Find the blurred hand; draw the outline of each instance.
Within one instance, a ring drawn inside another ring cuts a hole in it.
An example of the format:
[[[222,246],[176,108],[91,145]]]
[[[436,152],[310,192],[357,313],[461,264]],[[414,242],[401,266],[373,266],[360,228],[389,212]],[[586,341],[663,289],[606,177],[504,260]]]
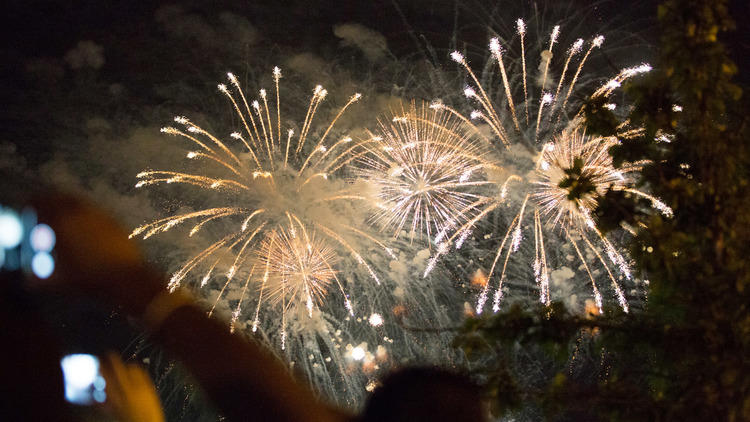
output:
[[[144,369],[135,364],[124,364],[117,354],[110,352],[101,362],[101,370],[106,383],[105,389],[107,396],[106,402],[120,422],[161,422],[165,420],[159,399],[155,388],[150,378]]]
[[[128,239],[128,233],[112,216],[88,201],[69,195],[56,193],[36,200],[33,204],[38,213],[40,221],[50,225],[56,233],[57,242],[56,246],[57,264],[53,276],[41,283],[46,287],[84,295],[107,302],[113,305],[121,305],[137,314],[161,286],[160,280],[149,272],[135,243]]]

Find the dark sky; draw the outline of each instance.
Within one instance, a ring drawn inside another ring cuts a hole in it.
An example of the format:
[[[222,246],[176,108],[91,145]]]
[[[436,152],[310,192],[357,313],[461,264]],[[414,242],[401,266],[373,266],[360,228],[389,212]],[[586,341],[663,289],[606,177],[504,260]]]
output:
[[[649,36],[643,29],[649,27],[653,8],[648,1],[637,0],[644,7],[627,9],[638,16],[625,18],[614,2],[596,2],[588,1],[535,3],[527,1],[489,2],[480,0],[459,2],[418,0],[364,1],[341,2],[333,1],[312,2],[305,0],[277,1],[185,1],[181,2],[80,0],[76,1],[13,0],[4,4],[4,36],[0,38],[0,59],[4,64],[0,73],[0,92],[6,105],[0,119],[6,140],[22,144],[22,149],[41,147],[40,137],[54,137],[61,131],[75,131],[75,124],[60,117],[65,114],[85,113],[86,107],[98,109],[104,99],[83,92],[74,85],[82,79],[73,80],[62,57],[82,40],[91,40],[102,46],[106,63],[98,71],[97,80],[121,84],[129,89],[129,103],[162,101],[151,91],[166,78],[198,79],[205,76],[190,75],[194,67],[201,68],[208,75],[216,75],[208,62],[201,63],[207,54],[197,50],[201,40],[187,40],[180,44],[169,38],[155,16],[164,5],[176,4],[187,14],[196,16],[209,25],[218,25],[222,12],[230,12],[245,19],[258,30],[259,39],[252,51],[243,53],[245,60],[268,59],[281,51],[310,52],[328,60],[340,59],[339,42],[332,31],[333,25],[351,22],[358,23],[378,31],[386,37],[389,49],[398,59],[414,57],[428,43],[438,49],[448,50],[459,43],[485,45],[489,28],[500,32],[495,23],[509,21],[502,16],[532,16],[537,12],[560,19],[578,13],[592,30],[633,27],[638,22],[639,36]],[[215,60],[220,63],[223,45],[216,45]],[[226,53],[224,62],[231,63],[230,54]],[[50,129],[45,135],[39,132],[40,128]]]
[[[307,44],[319,42],[329,36],[331,25],[344,22],[358,22],[381,32],[396,46],[411,26],[416,32],[449,37],[456,21],[459,28],[486,26],[486,12],[494,10],[495,14],[530,16],[533,9],[576,9],[587,12],[592,28],[601,27],[605,28],[612,22],[643,21],[655,13],[655,2],[646,0],[629,1],[629,7],[624,7],[623,2],[607,1],[575,0],[570,2],[536,2],[520,0],[504,1],[396,0],[354,1],[349,2],[292,0],[286,1],[185,1],[181,2],[155,1],[112,1],[78,0],[74,1],[15,0],[5,3],[4,12],[6,37],[2,40],[12,49],[24,49],[23,55],[50,55],[66,50],[79,39],[95,39],[105,42],[118,39],[137,44],[153,32],[154,12],[162,5],[177,4],[189,11],[208,16],[220,10],[227,10],[244,16],[278,42],[303,46]]]
[[[546,29],[564,19],[564,36],[589,38],[600,31],[608,36],[607,49],[597,54],[614,68],[643,60],[653,60],[658,30],[654,23],[657,2],[653,0],[617,1],[572,0],[568,1],[400,0],[352,1],[217,1],[195,0],[179,2],[79,0],[75,1],[13,0],[4,4],[3,22],[4,36],[0,38],[0,92],[4,105],[0,114],[1,141],[12,143],[31,165],[46,161],[53,153],[76,148],[75,143],[54,143],[80,131],[80,116],[99,114],[143,122],[160,118],[149,113],[152,108],[180,101],[170,90],[184,92],[186,87],[175,87],[177,80],[202,92],[215,83],[217,77],[244,60],[250,68],[256,62],[270,63],[284,54],[310,52],[336,66],[349,67],[362,73],[381,71],[375,67],[362,70],[357,57],[347,58],[353,51],[340,48],[340,41],[333,33],[333,25],[351,22],[361,24],[384,35],[393,57],[408,66],[409,61],[426,58],[431,49],[437,50],[434,57],[447,62],[447,51],[454,48],[483,52],[490,32],[508,33],[507,26],[517,17],[541,16]],[[243,51],[221,41],[229,34],[217,31],[214,48],[189,37],[178,42],[157,19],[158,11],[175,3],[187,15],[196,17],[206,24],[220,26],[222,13],[228,12],[245,19],[257,30],[257,42]],[[105,64],[95,72],[71,72],[63,56],[83,40],[91,40],[102,47]],[[740,67],[748,53],[750,32],[747,28],[748,2],[732,0],[732,11],[739,29],[727,39]],[[104,91],[114,84],[125,88],[124,94],[115,99]],[[398,74],[392,81],[381,81],[383,85],[405,83]],[[738,78],[746,84],[749,73],[741,72]]]

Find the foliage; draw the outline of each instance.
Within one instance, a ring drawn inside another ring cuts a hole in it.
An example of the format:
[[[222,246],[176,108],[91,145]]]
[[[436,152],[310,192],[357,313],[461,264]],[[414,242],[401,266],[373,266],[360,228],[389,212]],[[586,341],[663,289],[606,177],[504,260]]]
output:
[[[588,318],[571,315],[559,306],[526,312],[515,306],[491,317],[469,321],[456,341],[467,353],[477,373],[486,381],[498,415],[525,406],[539,406],[549,419],[564,420],[571,418],[622,420],[750,420],[750,268],[745,253],[750,242],[750,203],[747,138],[747,117],[742,114],[741,88],[731,81],[737,70],[720,38],[733,28],[726,1],[700,0],[665,0],[657,9],[662,32],[660,61],[648,79],[626,88],[635,105],[628,117],[632,125],[645,128],[642,134],[610,149],[615,163],[649,160],[639,180],[675,211],[673,219],[649,212],[644,204],[622,192],[611,191],[601,198],[596,213],[598,226],[611,229],[625,222],[634,227],[640,222],[648,226],[633,239],[629,248],[642,276],[651,282],[646,310],[635,315],[607,314]],[[545,358],[556,363],[541,385],[521,384],[514,353],[521,347],[542,351]],[[585,111],[589,132],[611,135],[617,126],[602,104],[589,104]],[[571,363],[585,336],[591,357],[602,356],[574,369]]]

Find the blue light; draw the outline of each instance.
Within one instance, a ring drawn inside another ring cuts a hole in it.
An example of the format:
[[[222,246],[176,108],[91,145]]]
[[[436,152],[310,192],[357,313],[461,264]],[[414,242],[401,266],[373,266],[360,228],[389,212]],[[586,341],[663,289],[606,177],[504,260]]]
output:
[[[31,267],[33,272],[38,278],[42,279],[46,279],[53,273],[55,265],[54,260],[50,254],[46,252],[37,252],[33,257],[31,261]]]
[[[30,231],[30,244],[34,252],[50,252],[54,247],[56,240],[55,234],[51,227],[45,224],[38,224]]]
[[[101,390],[95,390],[92,395],[95,401],[99,403],[104,403],[106,400],[106,395],[105,391]]]
[[[84,354],[73,354],[65,356],[61,359],[61,364],[65,385],[65,394],[66,400],[72,403],[85,405],[91,403],[92,396],[91,389],[92,385],[99,376],[99,362],[98,358],[92,355]],[[98,399],[95,395],[93,398]]]
[[[23,227],[17,214],[11,211],[5,210],[0,213],[0,247],[8,249],[15,248],[21,242],[23,235]]]

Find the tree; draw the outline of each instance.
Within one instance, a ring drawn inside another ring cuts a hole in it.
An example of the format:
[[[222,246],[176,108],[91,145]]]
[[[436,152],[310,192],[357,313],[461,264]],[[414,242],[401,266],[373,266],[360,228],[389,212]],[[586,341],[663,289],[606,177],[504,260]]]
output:
[[[636,200],[613,190],[600,198],[596,214],[600,228],[616,228],[622,221],[647,225],[629,244],[630,253],[642,275],[651,283],[645,311],[631,316],[611,311],[602,316],[574,316],[558,305],[524,311],[518,305],[488,318],[469,320],[456,339],[488,386],[498,412],[533,404],[552,419],[579,418],[621,420],[750,420],[750,265],[746,255],[750,241],[750,188],[748,142],[748,121],[740,88],[731,81],[737,70],[720,38],[734,28],[726,0],[664,0],[657,12],[662,32],[659,62],[649,77],[626,88],[635,105],[627,118],[645,129],[639,137],[624,140],[610,151],[615,163],[649,160],[639,181],[675,210],[672,219],[650,212]],[[543,381],[530,386],[518,369],[524,363],[517,357],[520,347],[553,362]],[[613,135],[615,115],[594,102],[586,107],[588,132]],[[572,369],[576,354],[589,357],[575,373]],[[569,191],[573,198],[586,190]]]

